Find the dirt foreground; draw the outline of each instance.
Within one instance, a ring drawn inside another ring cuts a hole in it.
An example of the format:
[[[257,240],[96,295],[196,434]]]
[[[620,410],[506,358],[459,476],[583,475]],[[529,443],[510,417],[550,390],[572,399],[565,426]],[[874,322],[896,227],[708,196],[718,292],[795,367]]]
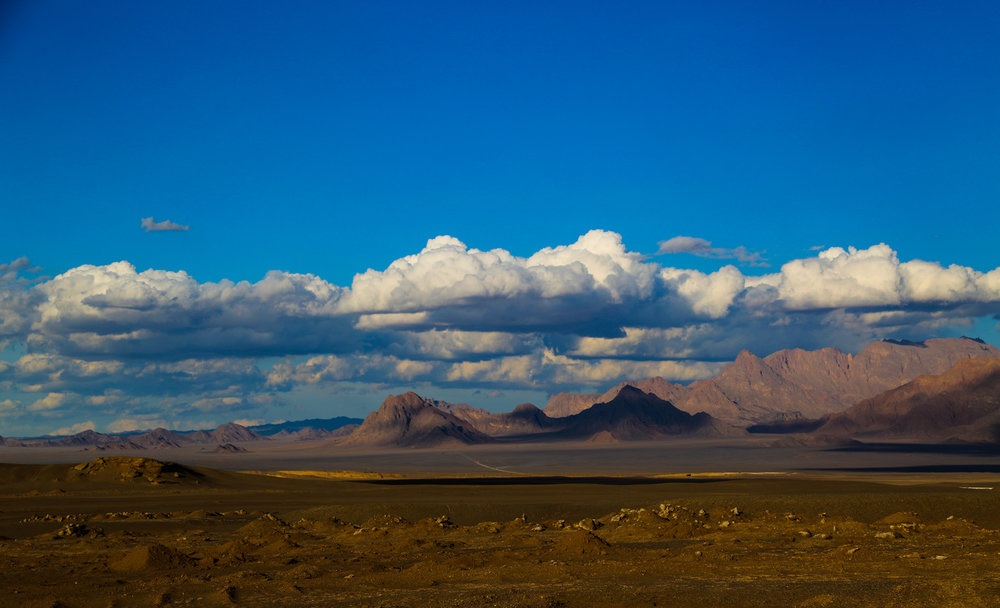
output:
[[[32,607],[197,606],[524,606],[528,607],[651,606],[1000,606],[1000,505],[994,483],[929,476],[906,484],[797,475],[692,474],[656,477],[574,476],[433,476],[294,471],[253,474],[193,468],[140,458],[104,457],[79,464],[0,465],[0,586],[3,605]]]

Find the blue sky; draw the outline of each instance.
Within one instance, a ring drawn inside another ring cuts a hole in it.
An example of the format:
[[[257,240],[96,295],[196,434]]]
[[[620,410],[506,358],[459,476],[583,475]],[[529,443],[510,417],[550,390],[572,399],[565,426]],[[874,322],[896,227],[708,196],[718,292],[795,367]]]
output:
[[[0,368],[0,434],[47,432],[90,423],[101,430],[162,422],[178,425],[366,412],[391,391],[408,389],[506,410],[521,400],[543,401],[549,391],[602,386],[636,373],[659,373],[682,381],[705,375],[744,347],[763,355],[778,347],[859,346],[870,338],[975,334],[996,345],[1000,256],[995,240],[1000,217],[1000,9],[993,2],[695,3],[483,3],[450,2],[208,3],[6,2],[0,10],[0,191],[3,202],[1,307],[5,368]],[[496,249],[511,259],[477,255]]]

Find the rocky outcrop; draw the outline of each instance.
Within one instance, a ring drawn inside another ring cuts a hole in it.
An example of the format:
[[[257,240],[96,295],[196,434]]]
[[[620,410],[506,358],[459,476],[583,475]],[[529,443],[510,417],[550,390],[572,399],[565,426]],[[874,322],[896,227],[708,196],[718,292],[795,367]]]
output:
[[[135,457],[101,457],[88,462],[75,465],[69,472],[69,479],[82,479],[99,481],[144,482],[155,484],[173,484],[187,482],[198,482],[204,475],[188,467],[171,462],[165,462],[152,459]]]

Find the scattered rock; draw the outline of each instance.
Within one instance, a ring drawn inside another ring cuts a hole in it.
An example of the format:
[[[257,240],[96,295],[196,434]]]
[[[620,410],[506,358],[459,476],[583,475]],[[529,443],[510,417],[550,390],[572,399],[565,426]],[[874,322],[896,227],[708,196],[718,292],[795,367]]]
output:
[[[599,521],[595,519],[590,518],[586,518],[577,523],[575,527],[582,530],[589,531],[594,531],[600,528],[603,524]]]
[[[103,530],[99,529],[91,529],[83,523],[68,523],[55,533],[55,538],[78,538],[98,536],[104,536]]]

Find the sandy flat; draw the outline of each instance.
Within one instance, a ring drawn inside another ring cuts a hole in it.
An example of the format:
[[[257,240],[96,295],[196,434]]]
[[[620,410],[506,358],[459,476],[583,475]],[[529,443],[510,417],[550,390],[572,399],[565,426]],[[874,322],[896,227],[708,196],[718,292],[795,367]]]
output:
[[[1000,606],[1000,495],[1000,475],[988,471],[996,458],[965,453],[848,453],[798,449],[767,450],[747,444],[694,443],[682,446],[638,445],[593,450],[563,444],[530,451],[515,446],[433,451],[312,450],[311,456],[274,446],[233,456],[172,449],[155,454],[182,463],[175,467],[70,450],[30,454],[37,464],[0,464],[0,585],[13,605],[28,606],[736,606]],[[262,473],[239,472],[263,464]]]

